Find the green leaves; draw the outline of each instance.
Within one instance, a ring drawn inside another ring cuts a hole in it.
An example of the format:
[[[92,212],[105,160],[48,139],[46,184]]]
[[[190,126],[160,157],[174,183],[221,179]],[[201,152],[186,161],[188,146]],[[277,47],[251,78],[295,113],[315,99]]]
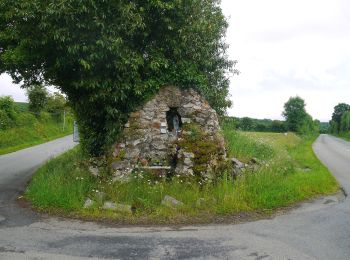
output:
[[[282,114],[285,117],[286,121],[287,130],[298,133],[299,134],[308,135],[316,133],[319,133],[319,125],[320,125],[319,121],[313,121],[312,117],[306,112],[305,107],[306,105],[304,100],[297,96],[296,97],[292,97],[286,102],[284,106],[284,110]]]
[[[349,111],[350,113],[350,105],[345,103],[340,103],[334,107],[334,111],[333,113],[331,123],[330,121],[331,127],[331,132],[336,134],[341,132],[345,132],[350,130],[348,126],[348,124],[350,125],[348,122],[350,118]]]
[[[90,70],[91,68],[90,64],[86,61],[84,59],[80,59],[79,61],[83,68],[87,70]]]
[[[79,121],[85,150],[91,155],[99,155],[109,147],[111,140],[116,138],[128,114],[157,92],[164,85],[177,85],[184,88],[193,87],[204,95],[210,103],[220,114],[231,104],[227,98],[229,82],[226,74],[232,66],[226,55],[227,46],[224,41],[227,24],[217,0],[153,0],[119,1],[91,0],[87,1],[75,0],[48,1],[40,0],[1,0],[0,5],[0,72],[8,72],[18,82],[22,81],[25,86],[40,83],[58,86],[68,97],[75,111]]]
[[[27,89],[27,94],[29,101],[29,110],[39,116],[40,112],[46,107],[48,100],[49,94],[45,88],[46,87],[44,87],[40,85],[34,85]]]

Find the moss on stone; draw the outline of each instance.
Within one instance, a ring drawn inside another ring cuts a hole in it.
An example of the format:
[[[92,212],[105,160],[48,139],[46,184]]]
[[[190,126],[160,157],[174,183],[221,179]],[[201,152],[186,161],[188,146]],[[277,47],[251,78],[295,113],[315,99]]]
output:
[[[201,129],[200,126],[194,123],[184,124],[182,134],[177,142],[176,142],[178,147],[186,152],[194,154],[193,163],[193,171],[196,176],[202,176],[210,170],[214,171],[220,165],[223,158],[220,158],[220,154],[222,153],[221,148],[218,141],[214,138],[210,136]]]
[[[126,154],[126,152],[123,148],[122,151],[121,149],[117,156],[113,158],[113,162],[120,161],[124,159]]]

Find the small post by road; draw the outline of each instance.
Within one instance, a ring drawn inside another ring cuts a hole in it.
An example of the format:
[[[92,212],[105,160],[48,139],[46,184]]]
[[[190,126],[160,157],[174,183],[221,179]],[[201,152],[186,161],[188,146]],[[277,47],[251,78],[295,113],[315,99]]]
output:
[[[77,121],[74,121],[73,134],[73,140],[74,142],[78,142],[80,141],[79,134],[78,126]]]
[[[63,119],[63,132],[65,130],[66,118],[66,111],[64,108]]]

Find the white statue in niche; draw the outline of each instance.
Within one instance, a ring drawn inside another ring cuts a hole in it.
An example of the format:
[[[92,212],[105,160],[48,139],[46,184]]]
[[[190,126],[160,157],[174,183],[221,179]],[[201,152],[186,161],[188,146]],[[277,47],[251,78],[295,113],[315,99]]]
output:
[[[178,135],[178,134],[180,131],[180,124],[178,115],[174,115],[173,120],[174,132],[177,137]]]
[[[181,131],[182,124],[181,117],[178,112],[177,109],[178,108],[170,108],[166,113],[167,127],[168,125],[167,130],[170,135],[176,138],[177,138],[179,134]]]

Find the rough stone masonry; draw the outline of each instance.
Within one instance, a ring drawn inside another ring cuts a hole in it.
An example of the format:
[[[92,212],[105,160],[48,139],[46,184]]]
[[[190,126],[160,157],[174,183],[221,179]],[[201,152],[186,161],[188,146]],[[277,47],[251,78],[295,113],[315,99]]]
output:
[[[187,133],[182,129],[188,124],[195,124],[205,133],[206,141],[215,143],[219,148],[217,154],[213,155],[208,163],[209,169],[211,162],[216,163],[218,160],[225,159],[226,155],[224,139],[220,132],[220,128],[217,115],[215,111],[202,96],[192,89],[181,89],[177,87],[168,86],[161,89],[155,97],[147,102],[138,110],[130,114],[129,119],[125,126],[122,136],[113,147],[113,168],[115,172],[115,178],[122,178],[128,176],[135,169],[150,169],[154,171],[158,170],[161,175],[166,171],[172,171],[177,174],[182,175],[193,175],[192,169],[196,155],[195,152],[187,151],[176,145],[177,140],[182,140]]]

